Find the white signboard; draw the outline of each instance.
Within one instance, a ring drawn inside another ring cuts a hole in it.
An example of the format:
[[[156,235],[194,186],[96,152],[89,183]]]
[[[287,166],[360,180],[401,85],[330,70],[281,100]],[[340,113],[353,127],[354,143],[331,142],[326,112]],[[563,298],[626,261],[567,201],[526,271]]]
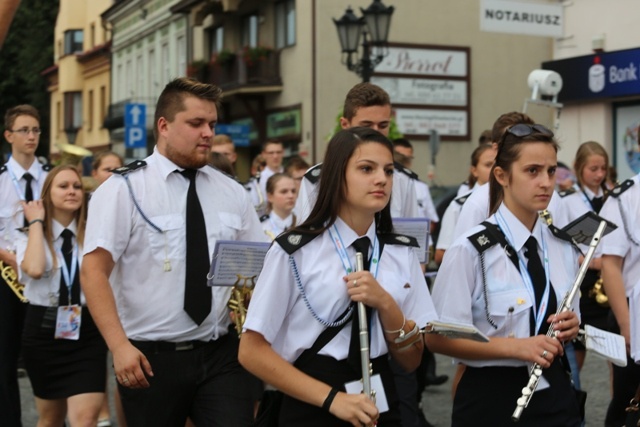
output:
[[[483,31],[551,37],[563,37],[564,10],[561,3],[555,4],[528,3],[500,0],[482,0],[480,11],[480,29]]]
[[[467,65],[468,60],[466,51],[455,50],[420,48],[396,47],[389,47],[389,53],[375,69],[375,73],[385,73],[404,74],[446,76],[466,77],[468,68]]]
[[[442,80],[423,78],[416,79],[410,78],[380,77],[372,77],[370,82],[381,87],[389,94],[392,104],[429,105],[463,106],[467,106],[467,82],[458,80]]]
[[[432,129],[437,131],[442,136],[463,136],[467,135],[468,123],[468,116],[466,111],[453,110],[423,109],[405,109],[399,108],[395,110],[395,120],[401,133],[413,135],[428,135]]]

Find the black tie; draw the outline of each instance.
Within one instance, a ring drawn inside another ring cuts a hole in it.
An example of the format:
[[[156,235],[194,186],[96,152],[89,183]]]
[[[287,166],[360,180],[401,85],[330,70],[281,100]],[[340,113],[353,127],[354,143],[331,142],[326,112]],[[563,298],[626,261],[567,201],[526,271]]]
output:
[[[539,308],[542,300],[546,285],[546,277],[544,269],[538,253],[537,240],[531,235],[525,244],[526,250],[525,255],[528,259],[527,268],[534,290],[536,302],[536,308]]]
[[[186,169],[179,173],[190,180],[187,196],[186,211],[186,265],[184,309],[199,326],[210,313],[212,304],[212,292],[207,283],[207,275],[210,267],[209,258],[208,241],[205,221],[201,205],[196,192],[196,169]]]
[[[361,371],[361,358],[359,328],[357,305],[354,308],[354,312],[352,318],[352,325],[351,338],[348,356],[348,361],[352,368],[357,371]],[[352,245],[357,252],[362,253],[363,257],[364,270],[368,271],[370,266],[369,253],[370,239],[367,237],[360,237]],[[371,312],[371,308],[366,306],[367,324],[370,325]],[[371,336],[371,331],[369,331],[369,343]]]
[[[593,209],[596,213],[599,213],[603,205],[603,197],[593,197],[595,198],[591,199],[590,203]]]
[[[26,172],[26,173],[22,175],[26,182],[25,191],[25,201],[28,202],[33,200],[33,190],[31,184],[31,183],[34,178],[30,173]],[[28,222],[26,218],[24,218],[24,227],[28,227]]]
[[[79,272],[77,268],[73,280],[71,290],[71,296],[69,296],[68,288],[63,275],[61,273],[59,292],[59,300],[58,302],[60,306],[76,304],[81,304],[80,295]],[[71,275],[73,254],[73,232],[65,228],[61,234],[63,241],[61,251],[69,274]]]

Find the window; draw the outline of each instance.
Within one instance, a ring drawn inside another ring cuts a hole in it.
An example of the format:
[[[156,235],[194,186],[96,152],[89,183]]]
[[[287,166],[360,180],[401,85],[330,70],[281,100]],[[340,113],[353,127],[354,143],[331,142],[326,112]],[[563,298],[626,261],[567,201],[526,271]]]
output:
[[[95,47],[95,23],[91,23],[90,28],[90,47],[91,49]]]
[[[137,81],[135,90],[137,96],[142,96],[144,93],[144,87],[145,79],[147,75],[144,70],[144,64],[143,55],[139,54],[136,58],[136,75]]]
[[[295,6],[295,0],[283,0],[285,1],[280,1],[275,4],[275,24],[276,48],[281,48],[294,45],[295,43],[296,37],[295,33],[296,29],[295,23],[296,19]]]
[[[160,87],[164,87],[169,81],[170,75],[170,70],[171,62],[169,56],[169,46],[168,42],[164,42],[161,46],[161,76]]]
[[[184,36],[179,36],[176,41],[177,53],[177,60],[178,66],[177,75],[182,76],[186,75],[186,41]]]
[[[254,15],[248,15],[243,18],[242,46],[254,47],[258,47],[258,17],[255,13]]]
[[[217,53],[223,50],[224,46],[224,30],[222,26],[218,27],[212,28],[207,29],[207,36],[209,45],[210,57]]]
[[[64,130],[74,129],[78,129],[82,127],[82,92],[66,92],[64,95]]]
[[[100,114],[99,119],[102,124],[106,117],[107,100],[106,97],[106,87],[101,85],[100,90],[100,98],[99,103],[100,101],[99,107],[100,105]]]
[[[93,127],[94,117],[94,94],[93,90],[89,90],[88,93],[88,123],[87,130],[91,131]]]
[[[60,130],[61,132],[63,127],[62,124],[62,114],[61,103],[59,100],[56,104],[56,137],[59,137],[60,133]]]
[[[156,97],[156,89],[159,85],[157,79],[157,67],[155,59],[155,50],[150,48],[149,53],[148,61],[149,71],[149,80],[148,78],[149,83],[148,94],[151,97]]]
[[[83,30],[69,30],[64,32],[64,50],[63,54],[66,55],[75,53],[82,52],[83,48]]]
[[[125,90],[125,98],[129,98],[133,97],[134,93],[133,88],[133,66],[131,58],[126,60],[125,71],[125,85],[126,83]]]

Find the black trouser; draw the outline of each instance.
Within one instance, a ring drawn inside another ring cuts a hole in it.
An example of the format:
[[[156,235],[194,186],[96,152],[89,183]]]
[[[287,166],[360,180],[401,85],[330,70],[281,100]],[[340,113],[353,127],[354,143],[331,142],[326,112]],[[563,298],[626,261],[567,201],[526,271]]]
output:
[[[280,411],[279,427],[334,427],[351,426],[351,424],[340,420],[328,412],[319,407],[311,405],[288,396],[284,394]],[[311,376],[345,392],[344,383],[361,379],[361,374],[354,371],[346,360],[340,361],[327,356],[315,355],[301,370]],[[371,360],[374,374],[380,374],[384,387],[390,410],[381,414],[377,426],[382,427],[401,427],[401,422],[398,409],[398,405],[393,376],[388,361],[388,355]]]
[[[132,341],[132,343],[144,353],[151,365],[154,377],[147,377],[151,387],[143,389],[131,389],[118,385],[128,426],[141,427],[171,426],[184,427],[188,416],[197,426],[236,427],[252,426],[253,420],[253,402],[250,389],[250,374],[239,365],[237,358],[238,340],[236,334],[230,334],[215,341],[176,344],[161,342],[146,342]]]
[[[22,331],[27,304],[21,302],[1,277],[0,280],[0,418],[4,427],[21,427],[21,409],[19,388],[17,375],[18,359],[20,352]]]
[[[633,398],[640,383],[640,365],[636,365],[634,361],[627,355],[627,367],[620,367],[616,365],[612,365],[613,369],[613,375],[612,384],[613,394],[605,418],[605,427],[617,427],[625,424],[626,414],[625,408],[629,406],[630,399]],[[620,332],[618,325],[612,312],[611,311],[609,326],[611,332],[616,333]]]
[[[528,384],[529,372],[526,367],[494,367],[476,368],[467,366],[458,386],[454,400],[452,419],[452,427],[485,425],[495,427],[510,427],[514,425],[511,416],[516,407],[517,399],[521,397],[522,388]],[[579,427],[581,422],[577,399],[568,375],[557,358],[550,368],[543,370],[543,374],[550,384],[548,388],[534,393],[527,408],[525,408],[517,425],[519,427]]]

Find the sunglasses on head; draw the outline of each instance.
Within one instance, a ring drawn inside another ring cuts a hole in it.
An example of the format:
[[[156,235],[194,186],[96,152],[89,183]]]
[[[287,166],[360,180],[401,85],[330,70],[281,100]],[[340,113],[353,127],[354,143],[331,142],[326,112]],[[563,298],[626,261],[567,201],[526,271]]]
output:
[[[516,125],[512,126],[505,131],[505,135],[510,134],[520,138],[523,137],[528,136],[535,133],[539,133],[549,137],[553,137],[554,133],[543,125],[537,124],[530,125],[521,123]]]

